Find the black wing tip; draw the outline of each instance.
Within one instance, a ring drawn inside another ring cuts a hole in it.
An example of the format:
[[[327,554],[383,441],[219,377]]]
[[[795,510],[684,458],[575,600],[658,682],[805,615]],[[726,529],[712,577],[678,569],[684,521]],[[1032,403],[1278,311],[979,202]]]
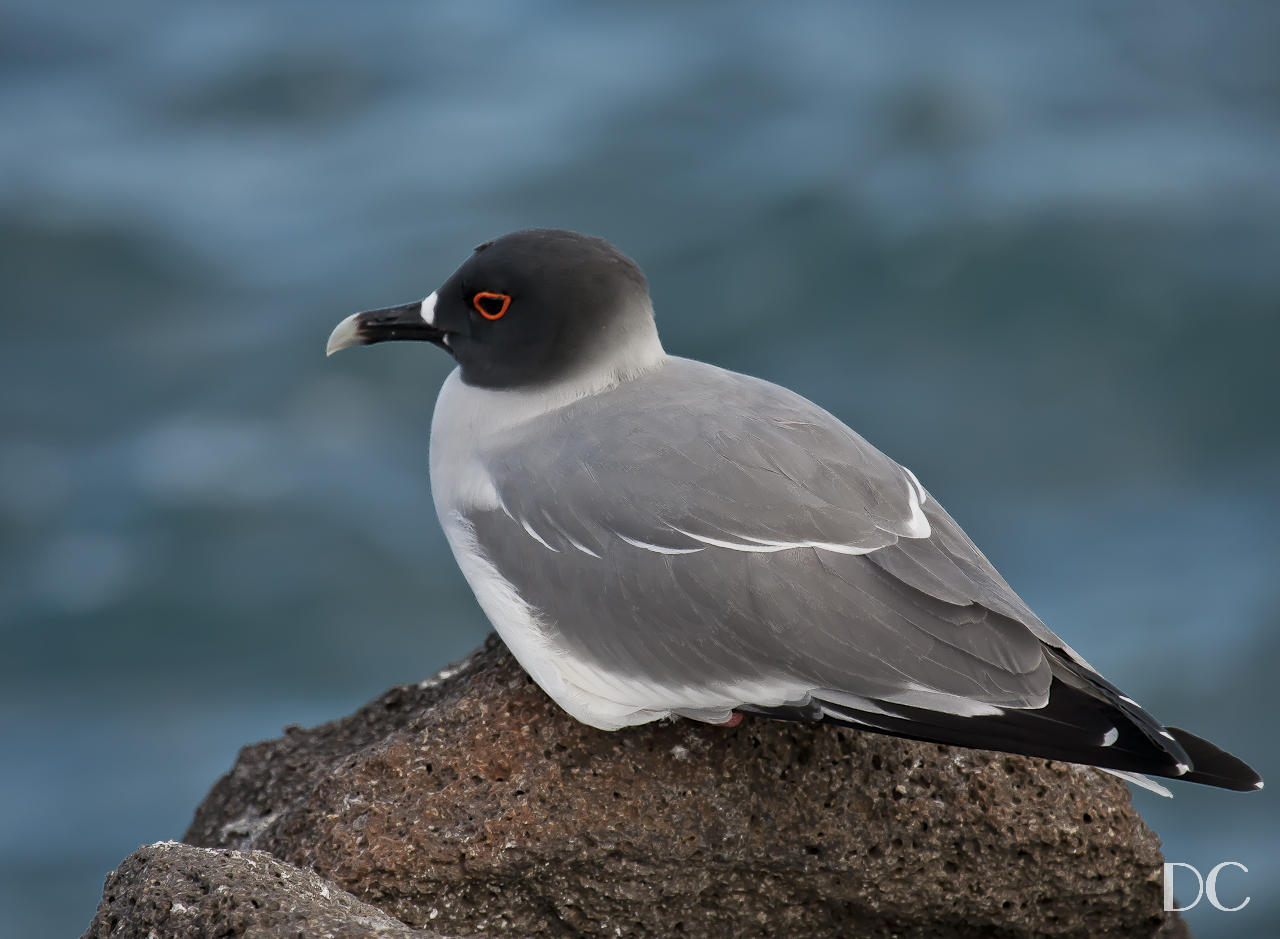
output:
[[[776,719],[795,721],[819,721],[892,736],[958,746],[1012,753],[1165,778],[1243,792],[1262,789],[1262,778],[1247,764],[1208,741],[1177,728],[1165,728],[1159,743],[1137,733],[1128,736],[1134,747],[1070,744],[1068,740],[1041,733],[1033,738],[1001,736],[1014,728],[1004,726],[1008,720],[1035,719],[1037,712],[1009,711],[1001,718],[960,718],[902,707],[913,715],[861,714],[842,705],[809,703],[778,707],[740,706],[738,710]],[[932,717],[932,724],[920,719]]]
[[[1189,755],[1192,766],[1190,771],[1174,778],[1235,791],[1256,791],[1263,788],[1263,780],[1255,770],[1243,761],[1206,740],[1177,727],[1167,727],[1168,731]]]

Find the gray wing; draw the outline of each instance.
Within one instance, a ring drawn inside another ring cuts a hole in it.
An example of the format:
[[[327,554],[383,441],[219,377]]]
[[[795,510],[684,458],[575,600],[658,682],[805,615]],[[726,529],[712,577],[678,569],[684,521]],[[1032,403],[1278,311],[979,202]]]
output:
[[[776,385],[677,359],[660,373],[553,412],[525,426],[520,436],[482,454],[502,509],[466,513],[479,543],[497,569],[538,612],[555,645],[597,676],[614,676],[620,686],[612,699],[685,712],[727,713],[725,707],[792,703],[819,689],[830,700],[878,700],[980,715],[1001,707],[1040,707],[1052,681],[1043,641],[1065,648],[1027,608],[941,507],[903,469],[829,414]]]

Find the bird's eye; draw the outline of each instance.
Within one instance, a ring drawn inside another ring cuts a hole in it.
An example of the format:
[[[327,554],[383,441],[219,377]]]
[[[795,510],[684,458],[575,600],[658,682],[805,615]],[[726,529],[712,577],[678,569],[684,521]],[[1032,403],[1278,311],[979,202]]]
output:
[[[494,292],[481,291],[475,294],[472,300],[473,307],[487,320],[498,320],[506,314],[511,301],[510,295]]]

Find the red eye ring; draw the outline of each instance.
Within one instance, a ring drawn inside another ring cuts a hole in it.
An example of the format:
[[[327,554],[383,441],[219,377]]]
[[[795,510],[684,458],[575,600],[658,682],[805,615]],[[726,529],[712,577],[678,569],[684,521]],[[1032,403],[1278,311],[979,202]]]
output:
[[[488,320],[498,320],[506,314],[511,301],[510,295],[494,292],[482,291],[475,294],[472,300],[472,305],[481,316]],[[491,312],[484,307],[481,302],[484,299],[501,301],[501,307],[495,312]]]

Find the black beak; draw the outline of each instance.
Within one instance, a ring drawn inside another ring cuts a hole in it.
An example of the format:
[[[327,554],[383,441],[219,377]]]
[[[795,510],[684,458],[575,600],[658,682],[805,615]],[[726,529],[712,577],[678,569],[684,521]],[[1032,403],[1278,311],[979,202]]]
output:
[[[394,340],[414,340],[431,342],[448,350],[444,332],[425,321],[422,314],[425,300],[392,307],[355,313],[340,322],[331,333],[326,346],[326,354],[331,355],[340,350],[359,345],[365,345]],[[430,299],[434,308],[434,294]]]

